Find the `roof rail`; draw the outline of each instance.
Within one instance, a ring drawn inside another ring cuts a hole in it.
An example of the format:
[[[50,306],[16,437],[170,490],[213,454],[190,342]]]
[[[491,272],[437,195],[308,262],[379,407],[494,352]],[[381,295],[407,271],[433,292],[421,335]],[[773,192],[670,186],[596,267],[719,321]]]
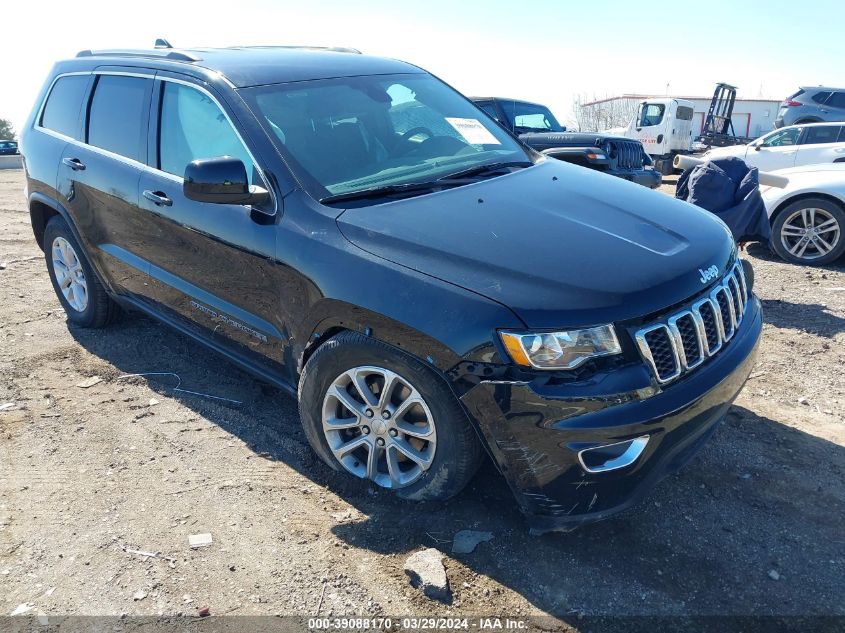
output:
[[[299,46],[293,45],[251,45],[243,46],[241,45],[229,47],[236,49],[276,49],[311,50],[320,51],[339,52],[357,54],[362,54],[360,50],[351,47],[325,46],[315,46],[303,45]]]
[[[201,57],[186,52],[163,48],[157,48],[155,49],[123,49],[91,50],[83,50],[76,54],[76,58],[85,57],[99,56],[116,57],[139,58],[167,59],[175,61],[193,62],[200,61]]]

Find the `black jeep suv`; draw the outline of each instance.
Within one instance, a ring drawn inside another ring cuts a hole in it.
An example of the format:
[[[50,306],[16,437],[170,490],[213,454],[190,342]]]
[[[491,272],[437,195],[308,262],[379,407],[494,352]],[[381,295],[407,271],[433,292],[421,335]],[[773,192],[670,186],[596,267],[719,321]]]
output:
[[[442,499],[456,494],[469,481],[486,451],[498,466],[536,530],[563,529],[608,515],[630,504],[662,476],[678,468],[714,430],[750,372],[761,328],[761,314],[726,226],[706,211],[635,185],[540,156],[517,142],[464,97],[415,65],[344,52],[278,48],[86,51],[53,67],[22,136],[28,203],[35,238],[45,251],[48,274],[72,325],[102,327],[117,315],[119,306],[147,313],[222,353],[241,367],[298,397],[305,435],[326,464],[412,499]],[[407,111],[427,108],[426,125],[411,124]]]
[[[537,151],[554,158],[599,171],[654,189],[662,184],[662,174],[653,169],[653,161],[638,140],[595,132],[568,132],[565,127],[561,126],[548,108],[539,104],[511,99],[483,97],[472,97],[473,101],[490,116],[514,134],[523,142]]]

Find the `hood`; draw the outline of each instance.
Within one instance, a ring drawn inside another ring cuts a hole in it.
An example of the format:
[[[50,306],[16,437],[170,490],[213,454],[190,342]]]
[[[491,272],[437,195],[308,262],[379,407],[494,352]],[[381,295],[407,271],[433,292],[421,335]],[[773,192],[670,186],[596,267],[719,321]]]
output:
[[[845,175],[845,161],[838,163],[832,163],[810,164],[778,170],[773,173],[789,177],[790,176],[802,174],[815,174],[820,178],[826,178],[828,177],[842,180]]]
[[[520,140],[533,148],[544,149],[554,147],[564,147],[568,146],[579,147],[601,147],[605,141],[612,140],[630,141],[631,139],[599,133],[546,132],[544,133],[527,133],[519,135]]]
[[[707,211],[620,179],[559,161],[547,160],[532,167],[483,181],[423,196],[344,211],[337,219],[341,231],[353,244],[380,257],[471,290],[509,307],[531,328],[554,328],[597,324],[643,317],[688,299],[704,290],[699,270],[715,266],[724,272],[735,248],[725,225]]]

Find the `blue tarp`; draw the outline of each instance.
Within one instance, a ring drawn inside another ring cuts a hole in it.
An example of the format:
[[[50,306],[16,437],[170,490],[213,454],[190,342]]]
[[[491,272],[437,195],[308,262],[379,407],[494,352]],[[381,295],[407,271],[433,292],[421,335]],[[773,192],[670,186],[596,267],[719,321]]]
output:
[[[768,244],[771,236],[770,226],[764,204],[759,191],[758,169],[747,165],[742,159],[730,157],[706,162],[684,172],[678,180],[676,191],[676,198],[692,203],[713,213],[726,223],[737,242],[747,242],[756,241]]]

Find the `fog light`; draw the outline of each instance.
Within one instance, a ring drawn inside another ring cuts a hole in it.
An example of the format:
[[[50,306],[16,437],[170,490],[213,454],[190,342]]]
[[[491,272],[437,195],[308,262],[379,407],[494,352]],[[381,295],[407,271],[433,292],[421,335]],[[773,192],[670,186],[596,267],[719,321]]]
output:
[[[578,452],[578,458],[584,470],[590,473],[601,473],[624,468],[634,463],[646,447],[649,437],[645,435],[631,440],[585,449]]]

